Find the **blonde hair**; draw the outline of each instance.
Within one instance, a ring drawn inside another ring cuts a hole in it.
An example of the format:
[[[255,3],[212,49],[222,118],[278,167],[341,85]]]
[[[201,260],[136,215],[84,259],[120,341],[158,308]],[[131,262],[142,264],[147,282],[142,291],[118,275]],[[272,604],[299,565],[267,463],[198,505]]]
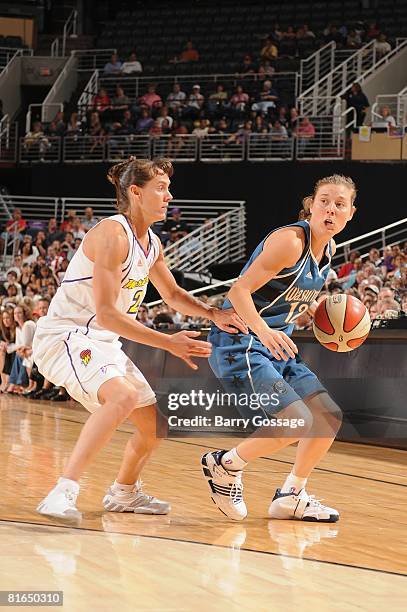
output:
[[[129,159],[114,165],[108,170],[107,179],[115,186],[116,192],[117,206],[119,213],[125,213],[128,211],[130,204],[127,191],[131,185],[136,185],[142,187],[149,181],[161,172],[171,177],[173,173],[173,167],[171,161],[166,159],[147,160],[130,157]]]
[[[302,202],[302,208],[299,214],[299,220],[303,220],[311,218],[311,213],[310,208],[318,191],[320,187],[326,184],[341,185],[348,187],[352,192],[351,199],[351,203],[353,206],[357,193],[356,186],[353,180],[349,177],[342,175],[336,174],[330,175],[332,176],[325,177],[317,181],[314,187],[313,194],[304,198]]]

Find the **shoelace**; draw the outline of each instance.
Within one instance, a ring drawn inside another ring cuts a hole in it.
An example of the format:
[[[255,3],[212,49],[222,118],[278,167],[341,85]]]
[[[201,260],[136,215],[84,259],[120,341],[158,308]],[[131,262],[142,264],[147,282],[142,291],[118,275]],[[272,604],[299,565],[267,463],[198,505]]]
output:
[[[138,480],[135,485],[135,489],[134,487],[135,492],[136,492],[141,495],[149,502],[150,502],[153,500],[153,496],[148,495],[144,493],[142,489],[143,485],[144,484],[142,480]]]
[[[77,495],[68,489],[64,492],[66,498],[69,503],[70,506],[75,506]]]
[[[232,484],[230,491],[230,496],[232,500],[232,501],[235,505],[243,501],[243,483],[241,482],[236,482]]]
[[[309,495],[309,505],[314,507],[317,508],[324,508],[324,507],[321,503],[322,500],[323,502],[323,499],[319,500],[320,499],[316,499],[314,495]]]

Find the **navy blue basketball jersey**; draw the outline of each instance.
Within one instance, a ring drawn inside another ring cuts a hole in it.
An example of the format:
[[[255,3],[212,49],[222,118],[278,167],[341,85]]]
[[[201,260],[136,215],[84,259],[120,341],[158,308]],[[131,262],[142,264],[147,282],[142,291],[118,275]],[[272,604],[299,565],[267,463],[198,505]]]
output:
[[[295,319],[307,310],[312,302],[316,299],[325,283],[330,268],[331,256],[331,242],[327,247],[319,265],[311,249],[311,231],[308,221],[300,221],[283,227],[292,227],[298,226],[303,228],[305,233],[305,245],[300,258],[294,266],[282,270],[272,279],[252,294],[253,301],[259,314],[271,328],[283,331],[289,335],[293,331]],[[274,232],[282,228],[277,228],[266,236],[262,242],[257,246],[241,273],[241,276],[258,256],[262,252],[265,240]],[[233,307],[227,298],[224,303],[223,308]]]

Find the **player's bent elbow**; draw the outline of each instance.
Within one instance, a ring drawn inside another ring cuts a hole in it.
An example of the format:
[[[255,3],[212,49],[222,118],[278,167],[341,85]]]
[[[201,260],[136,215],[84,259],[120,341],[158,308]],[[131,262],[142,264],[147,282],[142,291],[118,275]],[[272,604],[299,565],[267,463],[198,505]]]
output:
[[[105,328],[105,329],[109,329],[112,321],[114,312],[113,312],[112,308],[108,307],[103,307],[98,309],[97,308],[96,317],[96,321],[99,326]]]

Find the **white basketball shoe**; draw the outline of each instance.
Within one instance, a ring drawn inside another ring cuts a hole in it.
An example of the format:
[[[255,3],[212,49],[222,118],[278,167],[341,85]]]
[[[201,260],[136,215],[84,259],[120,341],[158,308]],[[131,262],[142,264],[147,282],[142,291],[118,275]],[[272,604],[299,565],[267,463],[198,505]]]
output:
[[[229,471],[225,469],[221,463],[221,458],[227,451],[222,450],[208,453],[206,453],[201,460],[203,474],[209,485],[211,498],[221,512],[231,519],[238,521],[243,520],[247,515],[247,509],[243,497],[242,471]]]
[[[138,480],[131,491],[114,491],[112,487],[108,489],[103,499],[103,505],[105,509],[111,512],[132,512],[138,514],[165,515],[169,513],[171,509],[169,502],[163,501],[144,493],[142,489],[142,481]]]
[[[297,494],[291,492],[283,493],[278,488],[269,507],[268,514],[270,518],[288,520],[293,519],[310,522],[331,523],[339,520],[339,514],[337,510],[324,505],[312,495],[308,495],[304,488]]]
[[[76,507],[76,502],[79,492],[79,484],[74,482],[60,479],[55,487],[50,492],[40,503],[37,508],[37,512],[41,514],[63,519],[72,520],[81,520],[82,515]]]

